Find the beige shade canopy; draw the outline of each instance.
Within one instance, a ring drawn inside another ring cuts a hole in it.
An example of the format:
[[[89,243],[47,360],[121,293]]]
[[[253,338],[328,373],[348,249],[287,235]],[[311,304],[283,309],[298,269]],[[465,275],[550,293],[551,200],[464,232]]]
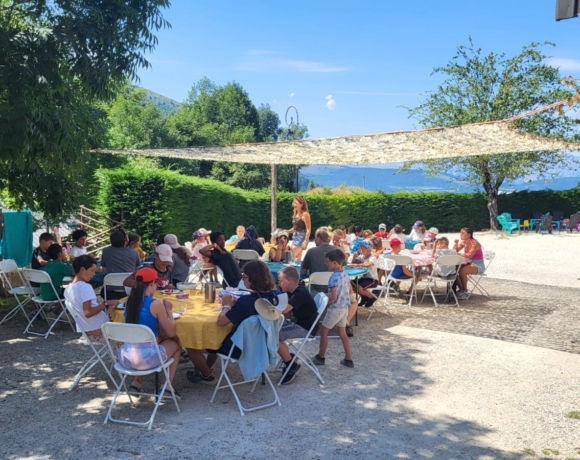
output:
[[[209,160],[225,162],[276,164],[373,164],[397,161],[419,161],[431,158],[440,158],[548,150],[578,150],[578,144],[558,140],[534,135],[523,132],[516,127],[511,120],[462,125],[455,127],[361,135],[279,142],[243,144],[186,148],[144,149],[101,149],[93,151],[117,154],[129,154],[197,160]]]

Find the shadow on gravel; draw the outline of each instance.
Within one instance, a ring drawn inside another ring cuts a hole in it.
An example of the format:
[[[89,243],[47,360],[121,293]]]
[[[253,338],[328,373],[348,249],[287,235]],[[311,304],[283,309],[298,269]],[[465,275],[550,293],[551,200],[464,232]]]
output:
[[[189,384],[184,375],[190,364],[180,366],[175,385],[184,398],[180,403],[182,413],[178,414],[170,402],[161,407],[152,430],[102,423],[112,395],[112,385],[106,383],[104,371],[97,366],[72,393],[67,391],[72,379],[89,355],[86,348],[75,343],[76,335],[63,329],[47,340],[22,338],[22,327],[0,327],[0,422],[4,428],[3,441],[0,445],[0,457],[10,459],[32,458],[61,459],[94,456],[98,458],[186,458],[200,455],[209,459],[234,458],[339,458],[402,458],[451,459],[486,458],[519,459],[521,455],[486,447],[483,440],[489,429],[475,423],[446,415],[427,418],[411,404],[434,383],[423,371],[428,358],[423,351],[430,342],[401,337],[388,331],[401,320],[378,315],[368,322],[362,317],[353,342],[356,369],[347,369],[339,364],[343,352],[340,340],[331,340],[327,356],[327,364],[321,369],[326,385],[320,385],[311,372],[304,367],[291,385],[277,387],[283,406],[240,416],[232,396],[227,390],[221,391],[214,405],[209,403],[213,387]],[[243,386],[240,390],[241,398],[249,403],[271,396],[260,384],[252,396]],[[151,406],[151,401],[140,401],[137,409],[121,408],[121,415],[142,416]],[[317,352],[317,343],[307,349],[312,354]],[[281,374],[272,370],[271,375],[276,382]]]

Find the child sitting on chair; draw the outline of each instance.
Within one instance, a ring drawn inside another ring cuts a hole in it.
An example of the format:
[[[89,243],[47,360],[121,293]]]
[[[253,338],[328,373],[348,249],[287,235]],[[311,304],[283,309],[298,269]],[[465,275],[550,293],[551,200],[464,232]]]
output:
[[[362,268],[368,268],[369,272],[363,275],[358,281],[358,293],[361,298],[359,305],[367,308],[372,306],[376,299],[370,291],[378,285],[378,274],[376,264],[376,258],[372,253],[373,248],[371,241],[365,240],[360,243],[359,248],[360,255],[357,256],[353,261],[354,263],[350,266]]]
[[[410,271],[407,266],[401,265],[396,265],[391,273],[391,277],[399,280],[403,280],[414,279],[415,284],[419,282],[420,276]],[[403,243],[399,239],[395,238],[391,238],[390,242],[391,250],[391,255],[395,255],[399,254],[402,248]],[[399,290],[400,281],[396,281],[396,290]],[[412,285],[407,292],[407,294],[410,294],[412,290]]]

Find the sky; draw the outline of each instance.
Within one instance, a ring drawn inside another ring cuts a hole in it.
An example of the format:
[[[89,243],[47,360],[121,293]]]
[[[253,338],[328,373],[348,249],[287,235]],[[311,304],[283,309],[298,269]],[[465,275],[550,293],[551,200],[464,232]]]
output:
[[[536,42],[550,41],[557,45],[543,48],[551,63],[560,69],[563,75],[580,76],[580,17],[558,22],[554,20],[556,0],[488,0],[476,2],[463,0],[419,1],[301,1],[285,2],[172,0],[172,6],[163,13],[172,27],[158,32],[159,45],[148,58],[153,67],[139,71],[139,85],[180,102],[184,100],[194,83],[206,76],[220,85],[235,81],[242,85],[256,106],[266,102],[279,114],[283,124],[286,111],[291,105],[297,108],[300,122],[308,126],[311,138],[364,134],[419,128],[404,107],[416,107],[428,92],[436,89],[442,78],[431,73],[435,67],[443,66],[453,57],[458,46],[468,44],[469,37],[485,52],[503,52],[510,56],[518,55],[523,46]]]

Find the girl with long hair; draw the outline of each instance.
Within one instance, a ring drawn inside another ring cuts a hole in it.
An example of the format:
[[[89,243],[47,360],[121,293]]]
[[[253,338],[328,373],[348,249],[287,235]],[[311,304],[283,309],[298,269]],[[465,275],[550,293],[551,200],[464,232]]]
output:
[[[302,195],[298,195],[293,200],[292,205],[293,209],[292,228],[286,232],[293,234],[292,241],[292,248],[295,260],[301,260],[303,249],[306,249],[311,232],[311,218],[306,200]]]
[[[167,300],[160,301],[153,297],[157,287],[157,271],[151,268],[142,268],[136,272],[134,285],[126,303],[125,314],[125,322],[129,324],[140,324],[149,327],[158,338],[160,329],[169,337],[175,337],[176,327],[172,312],[172,304]],[[125,367],[137,370],[147,370],[160,365],[159,358],[154,346],[150,344],[122,344],[119,350],[119,361]],[[159,350],[164,363],[170,358],[175,358],[169,369],[170,382],[172,382],[179,363],[181,348],[177,341],[173,338],[162,340],[158,345]],[[136,377],[131,385],[131,389],[137,392],[141,390],[142,377]]]

